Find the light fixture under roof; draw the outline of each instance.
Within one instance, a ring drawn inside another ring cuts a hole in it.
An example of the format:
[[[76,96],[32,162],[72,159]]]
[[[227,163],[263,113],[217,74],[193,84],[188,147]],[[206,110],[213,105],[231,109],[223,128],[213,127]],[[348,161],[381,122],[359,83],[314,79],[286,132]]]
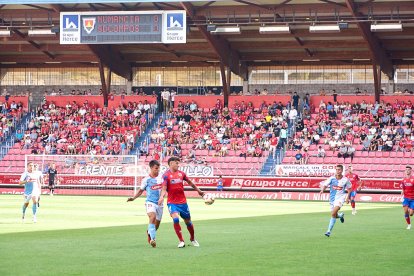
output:
[[[309,26],[309,31],[313,33],[330,32],[340,32],[340,28],[338,24],[333,24],[335,25],[313,25]]]
[[[379,24],[371,24],[371,32],[392,31],[402,31],[402,24],[400,23],[381,23]]]
[[[259,33],[264,34],[284,33],[290,33],[290,28],[287,24],[286,26],[261,26],[259,29]]]
[[[215,27],[217,28],[213,31],[210,32],[213,34],[240,34],[241,32],[240,27],[236,26],[222,26],[218,27]]]
[[[9,30],[0,30],[0,37],[10,37],[11,35],[11,31]]]
[[[28,31],[28,35],[31,36],[43,36],[48,35],[53,36],[57,34],[51,31],[53,30],[49,29],[29,29]]]

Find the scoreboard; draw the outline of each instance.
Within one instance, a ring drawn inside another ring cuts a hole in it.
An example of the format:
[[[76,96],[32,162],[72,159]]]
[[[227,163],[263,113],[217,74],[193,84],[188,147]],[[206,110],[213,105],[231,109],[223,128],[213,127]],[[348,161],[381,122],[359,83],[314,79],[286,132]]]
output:
[[[143,43],[186,43],[186,11],[178,10],[176,11],[165,11],[121,12],[64,12],[60,13],[60,44],[120,44]]]

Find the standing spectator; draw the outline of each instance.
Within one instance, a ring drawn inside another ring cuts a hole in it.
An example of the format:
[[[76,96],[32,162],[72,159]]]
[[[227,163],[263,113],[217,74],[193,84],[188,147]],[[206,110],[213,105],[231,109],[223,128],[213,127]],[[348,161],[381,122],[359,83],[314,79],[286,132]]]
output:
[[[223,188],[224,184],[223,186],[224,183],[221,175],[220,175],[218,180],[217,183],[217,191],[223,191]]]
[[[56,165],[53,163],[52,163],[48,170],[48,181],[50,193],[50,196],[52,196],[54,195],[54,191],[55,187],[57,173],[58,173],[56,169]]]
[[[295,91],[292,97],[292,105],[297,111],[298,109],[300,97],[297,93],[296,91]]]
[[[170,94],[171,104],[171,108],[174,108],[175,107],[174,102],[175,104],[175,97],[177,93],[173,90],[172,90]]]

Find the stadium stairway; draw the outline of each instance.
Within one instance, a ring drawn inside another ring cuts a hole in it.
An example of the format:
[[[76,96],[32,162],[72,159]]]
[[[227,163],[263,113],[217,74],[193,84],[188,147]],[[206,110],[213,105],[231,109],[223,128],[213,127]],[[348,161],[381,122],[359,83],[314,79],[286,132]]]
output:
[[[139,149],[145,140],[146,141],[148,142],[149,138],[149,135],[152,131],[154,127],[155,127],[159,120],[163,115],[162,111],[158,113],[156,113],[153,119],[145,130],[143,134],[139,137],[134,146],[134,148],[131,153],[131,155],[137,155],[138,151],[139,153]]]
[[[279,148],[275,150],[277,151],[276,152],[274,157],[273,154],[269,154],[268,158],[267,159],[264,163],[259,175],[264,176],[274,175],[275,174],[274,170],[276,165],[281,164],[282,161],[284,156],[284,152],[283,149],[279,149]]]
[[[34,117],[35,113],[33,112],[27,112],[16,125],[16,127],[14,131],[9,134],[6,138],[0,145],[0,159],[1,161],[8,152],[10,148],[12,148],[15,142],[15,135],[17,131],[17,130],[21,130],[24,133],[31,119]]]
[[[275,175],[275,169],[276,165],[281,164],[285,156],[285,152],[284,148],[277,148],[276,151],[275,156],[271,155],[270,153],[259,174],[259,175],[264,176]],[[288,121],[288,128],[287,133],[288,139],[290,139],[294,136],[295,132],[295,124],[290,124],[292,123]],[[298,115],[301,116],[301,114]]]

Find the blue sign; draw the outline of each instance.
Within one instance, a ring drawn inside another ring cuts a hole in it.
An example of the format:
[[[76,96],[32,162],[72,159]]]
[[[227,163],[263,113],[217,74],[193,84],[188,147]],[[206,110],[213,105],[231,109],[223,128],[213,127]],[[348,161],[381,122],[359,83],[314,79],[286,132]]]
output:
[[[172,31],[179,30],[183,30],[184,26],[184,22],[183,15],[182,13],[167,13],[167,30]]]
[[[78,31],[79,27],[79,16],[77,15],[63,15],[63,23],[62,21],[64,31]]]

